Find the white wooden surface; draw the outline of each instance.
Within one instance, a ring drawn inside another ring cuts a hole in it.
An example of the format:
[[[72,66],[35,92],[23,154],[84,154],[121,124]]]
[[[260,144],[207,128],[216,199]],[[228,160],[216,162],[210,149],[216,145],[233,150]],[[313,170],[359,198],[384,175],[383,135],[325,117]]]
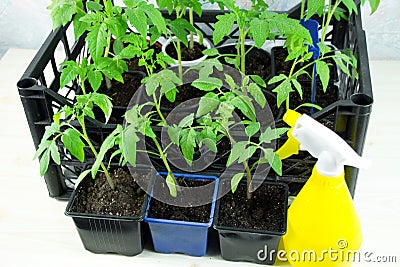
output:
[[[209,256],[199,258],[180,255],[163,255],[147,250],[135,257],[128,257],[113,255],[97,255],[84,250],[72,220],[64,215],[66,203],[49,198],[44,181],[39,175],[39,166],[37,161],[32,161],[34,148],[16,86],[17,81],[34,55],[36,51],[10,49],[0,62],[0,240],[0,266],[134,266],[258,266],[250,263],[235,263],[224,261],[219,257]],[[400,221],[400,116],[398,107],[400,102],[400,62],[371,61],[370,62],[375,101],[364,153],[373,163],[370,169],[360,171],[355,201],[363,227],[364,240],[361,252],[372,252],[372,260],[377,256],[397,256],[397,263],[382,263],[364,262],[356,263],[352,266],[400,266],[400,251],[399,247],[400,235],[399,225]]]

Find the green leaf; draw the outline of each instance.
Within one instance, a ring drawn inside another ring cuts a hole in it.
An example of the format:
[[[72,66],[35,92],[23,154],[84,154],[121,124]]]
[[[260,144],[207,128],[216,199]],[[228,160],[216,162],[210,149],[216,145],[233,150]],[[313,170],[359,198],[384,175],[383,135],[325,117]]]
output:
[[[243,154],[246,152],[246,148],[247,142],[245,141],[241,141],[234,144],[233,143],[232,149],[227,161],[226,166],[228,167],[234,162]]]
[[[56,164],[59,165],[61,164],[60,155],[59,150],[58,152],[58,148],[55,141],[53,140],[50,145],[49,149],[51,154],[51,157]]]
[[[277,94],[277,106],[280,107],[283,102],[288,98],[290,93],[293,92],[290,80],[285,80],[275,88],[272,92],[276,92]]]
[[[100,4],[96,2],[92,1],[87,1],[86,4],[86,8],[87,6],[88,10],[95,11],[99,11],[103,9],[103,6]]]
[[[53,29],[55,29],[62,25],[63,26],[64,26],[72,20],[72,16],[77,12],[77,1],[75,0],[65,0],[61,1],[53,0],[52,4],[46,8],[52,10],[51,15],[51,16],[53,23]]]
[[[301,84],[295,79],[291,79],[291,81],[293,85],[296,89],[299,94],[301,99],[303,98],[303,93]]]
[[[167,99],[168,100],[172,103],[175,102],[176,96],[176,95],[178,92],[179,91],[175,88],[171,90],[166,92],[165,95],[165,96]]]
[[[358,12],[357,7],[354,1],[355,0],[342,0],[342,2],[347,8],[350,14],[351,15],[353,11],[357,14]]]
[[[316,71],[320,78],[322,84],[323,90],[325,93],[328,86],[330,77],[330,72],[329,67],[327,63],[322,61],[316,61]]]
[[[279,157],[272,149],[268,148],[269,149],[264,149],[264,158],[268,160],[268,162],[273,169],[278,175],[282,175],[282,163]]]
[[[86,13],[82,12],[78,12],[74,17],[73,21],[74,35],[74,36],[76,40],[80,38],[86,31],[89,27],[89,24],[80,20]]]
[[[246,117],[253,121],[257,121],[256,120],[255,110],[250,98],[246,96],[236,96],[231,102],[234,106],[240,110]]]
[[[250,83],[248,90],[250,94],[260,106],[262,108],[264,108],[266,104],[267,101],[264,94],[261,89],[257,84],[253,83],[251,85]]]
[[[249,30],[257,48],[261,48],[267,39],[269,35],[271,26],[270,22],[266,20],[257,18],[255,18],[250,21],[249,26]]]
[[[192,163],[194,153],[194,149],[196,145],[196,132],[192,127],[191,129],[187,129],[182,131],[181,132],[180,146],[184,157],[190,166]]]
[[[260,123],[258,122],[251,122],[245,129],[245,131],[248,137],[251,137],[255,134],[260,130]]]
[[[215,48],[208,48],[210,49],[203,50],[203,54],[209,56],[215,56],[219,54],[218,50]]]
[[[111,115],[113,106],[111,100],[107,95],[103,94],[96,93],[92,93],[91,96],[92,101],[102,110],[104,114],[106,119],[106,123],[107,123]]]
[[[324,9],[325,5],[325,0],[308,0],[307,5],[307,12],[306,19],[307,19],[311,18],[314,14],[319,13],[320,13],[320,11]]]
[[[199,105],[196,115],[196,117],[200,117],[213,111],[219,106],[220,102],[217,96],[216,98],[209,97],[208,98],[207,95],[200,98]]]
[[[176,88],[177,85],[181,85],[182,81],[176,76],[176,73],[170,70],[166,69],[163,70],[150,76],[146,83],[146,91],[149,96],[151,96],[157,89],[157,88],[161,86],[160,92],[165,93]]]
[[[262,87],[266,87],[266,84],[264,80],[258,75],[249,75],[250,78],[258,85]]]
[[[209,138],[206,138],[202,140],[202,143],[206,145],[208,148],[209,149],[215,153],[217,153],[217,149],[216,142],[213,140]]]
[[[91,169],[92,177],[93,178],[95,178],[101,163],[102,163],[103,160],[105,155],[114,145],[119,133],[120,133],[120,129],[116,128],[110,135],[108,135],[102,144],[99,151],[95,161]]]
[[[270,79],[268,83],[269,84],[277,83],[278,82],[284,80],[288,78],[286,75],[282,74],[278,75],[280,76],[276,76]]]
[[[40,176],[43,176],[47,171],[50,160],[50,151],[48,148],[43,154],[40,160]]]
[[[231,13],[225,13],[227,14],[215,16],[216,17],[218,21],[214,24],[213,39],[214,45],[216,45],[220,42],[221,42],[224,37],[229,35],[236,19],[236,18],[235,14]]]
[[[51,145],[52,141],[47,140],[43,139],[42,140],[33,158],[33,160],[34,160],[40,156],[45,150],[49,149],[50,145]]]
[[[259,140],[261,144],[261,142],[269,144],[271,141],[279,138],[290,129],[288,128],[277,128],[271,129],[273,128],[269,127],[260,135]]]
[[[99,24],[101,25],[96,25],[92,27],[87,36],[86,39],[90,53],[92,57],[95,62],[97,61],[103,56],[104,50],[107,45],[107,37],[108,37],[106,24]]]
[[[176,197],[177,195],[176,185],[175,182],[174,177],[170,174],[168,174],[166,178],[166,182],[170,192],[170,194],[172,197]]]
[[[140,49],[139,48],[132,45],[128,45],[128,46],[122,49],[118,56],[124,59],[131,59],[137,56],[141,53],[142,53]]]
[[[81,135],[79,132],[74,129],[70,128],[68,128],[63,134],[61,139],[64,145],[69,152],[75,157],[82,162],[83,162],[85,157],[84,150],[85,145],[81,139],[80,137]]]
[[[203,91],[213,91],[213,90],[221,88],[223,84],[221,80],[217,78],[213,77],[209,77],[209,78],[203,80],[199,79],[193,81],[191,85],[196,88]]]
[[[127,9],[124,11],[133,27],[135,27],[138,32],[139,32],[141,36],[146,37],[147,33],[147,19],[146,15],[141,9],[137,8],[133,9]]]
[[[99,88],[102,82],[103,78],[102,74],[98,71],[90,70],[88,73],[88,80],[94,92],[96,92]]]
[[[314,108],[318,110],[322,110],[323,108],[318,105],[310,103],[304,103],[300,105],[293,110],[297,110],[302,107],[310,107]]]
[[[77,71],[78,66],[74,67],[70,66],[65,67],[67,68],[63,68],[61,73],[60,80],[60,88],[61,88],[65,87],[68,83],[76,79],[78,75],[78,69]]]
[[[179,122],[178,127],[184,128],[187,127],[192,126],[194,119],[194,114],[192,113],[190,114],[185,117]]]
[[[347,67],[340,58],[333,57],[333,58],[335,62],[346,75],[351,76],[349,69]]]
[[[380,2],[380,0],[369,0],[369,2],[371,9],[371,15],[378,9]]]
[[[178,38],[178,40],[185,44],[186,48],[188,45],[188,40],[187,35],[191,32],[195,32],[195,29],[186,19],[182,18],[178,18],[170,22],[170,29],[174,35]]]
[[[137,142],[140,140],[137,135],[135,127],[134,127],[130,125],[124,129],[122,136],[122,144],[123,156],[134,168],[136,165]]]
[[[179,145],[179,141],[180,133],[182,129],[182,128],[175,126],[168,126],[168,130],[167,131],[172,143]]]
[[[257,147],[255,146],[250,146],[244,151],[245,152],[241,154],[238,160],[238,163],[241,163],[251,158],[257,149]]]
[[[159,10],[155,8],[153,4],[148,4],[144,5],[144,4],[140,6],[160,33],[164,33],[167,31],[166,28],[165,20]]]
[[[75,183],[75,188],[77,188],[77,187],[84,178],[89,174],[91,170],[89,169],[87,170],[86,170],[80,173],[80,174],[76,180]]]
[[[231,180],[231,188],[233,194],[237,189],[238,186],[240,182],[244,176],[246,174],[242,173],[238,173],[234,175]]]

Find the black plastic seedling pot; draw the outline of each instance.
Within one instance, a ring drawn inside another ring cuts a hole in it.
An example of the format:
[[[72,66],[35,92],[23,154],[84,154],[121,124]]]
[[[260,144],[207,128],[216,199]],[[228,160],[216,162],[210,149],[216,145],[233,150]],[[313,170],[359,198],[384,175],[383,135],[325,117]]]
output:
[[[234,261],[245,261],[270,265],[274,264],[278,250],[278,246],[281,238],[286,232],[287,213],[288,201],[288,188],[287,184],[265,181],[262,186],[277,185],[281,185],[281,194],[286,197],[284,202],[270,203],[271,206],[278,206],[280,210],[284,213],[284,219],[282,222],[282,231],[257,230],[228,227],[220,225],[220,218],[221,198],[217,201],[213,227],[218,231],[221,255],[225,260]]]
[[[139,254],[143,251],[144,243],[144,223],[143,221],[149,198],[146,194],[140,215],[134,217],[130,217],[92,214],[73,212],[72,208],[77,197],[77,189],[72,194],[68,203],[65,214],[70,217],[72,217],[84,246],[87,250],[97,254],[114,253],[129,256],[133,256]]]

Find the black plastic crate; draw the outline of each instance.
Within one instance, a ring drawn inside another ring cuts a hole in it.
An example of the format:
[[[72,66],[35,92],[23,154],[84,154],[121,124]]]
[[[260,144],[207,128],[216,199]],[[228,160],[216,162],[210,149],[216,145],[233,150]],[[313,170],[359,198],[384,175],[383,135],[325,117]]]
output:
[[[88,53],[83,36],[78,40],[71,40],[67,37],[73,32],[72,26],[68,25],[52,32],[48,37],[22,76],[17,85],[35,147],[37,148],[44,133],[45,127],[51,123],[53,114],[64,105],[73,103],[76,94],[80,93],[79,87],[75,84],[59,89],[60,68],[58,64],[65,60],[77,60]],[[336,132],[354,148],[357,153],[361,154],[363,150],[373,99],[365,34],[362,28],[361,13],[350,15],[349,21],[333,21],[332,28],[326,40],[338,49],[350,49],[358,59],[359,65],[359,80],[355,79],[339,72],[339,80],[337,84],[339,89],[339,100],[313,115],[318,121],[330,123]],[[69,197],[73,187],[74,180],[87,163],[83,164],[65,153],[62,158],[62,165],[58,166],[52,163],[44,177],[50,196],[56,198],[65,199]],[[283,176],[275,178],[296,186],[305,182],[311,173],[311,167],[316,161],[309,156],[303,158],[285,160],[285,165],[289,166],[284,172]],[[212,40],[213,24],[221,11],[211,10],[204,10],[202,17],[195,16],[196,27],[202,31],[205,38]],[[87,124],[87,129],[95,144],[100,144],[104,138],[117,126],[112,124],[105,125],[99,121],[89,120]],[[358,169],[351,167],[345,167],[346,179],[351,193],[354,194],[358,173]],[[215,163],[212,169],[206,170],[214,174],[222,172],[224,168],[223,164]],[[228,43],[235,39],[238,30],[234,28],[230,36],[224,39],[221,44]],[[292,17],[298,17],[300,12],[298,6],[287,12]],[[61,61],[58,63],[56,54],[62,52]]]

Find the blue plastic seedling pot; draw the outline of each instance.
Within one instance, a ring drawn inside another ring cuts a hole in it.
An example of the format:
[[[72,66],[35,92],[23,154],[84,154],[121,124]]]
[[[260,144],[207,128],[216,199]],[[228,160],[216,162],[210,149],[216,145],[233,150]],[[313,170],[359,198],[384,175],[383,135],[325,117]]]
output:
[[[319,35],[318,28],[319,30],[319,25],[318,21],[310,19],[306,20],[302,19],[300,22],[302,26],[306,28],[310,33],[312,40],[313,44],[308,46],[308,51],[313,53],[313,57],[312,55],[313,60],[317,60],[320,56],[320,49],[318,45],[319,43]],[[312,104],[316,103],[315,102],[316,88],[317,83],[316,74],[316,63],[314,63],[313,70],[313,76],[314,78],[312,82]],[[312,116],[314,112],[314,108],[312,106],[311,110],[311,114]]]
[[[212,225],[217,195],[218,183],[218,178],[214,176],[197,175],[189,174],[174,174],[175,177],[183,177],[184,179],[201,180],[215,180],[215,183],[211,206],[210,217],[209,221],[205,223],[192,222],[162,219],[152,218],[148,217],[149,209],[150,211],[152,197],[151,196],[146,211],[144,221],[148,223],[155,251],[162,253],[181,253],[193,256],[204,256],[207,250],[208,232],[211,225]],[[166,173],[158,173],[161,175],[166,175]]]

